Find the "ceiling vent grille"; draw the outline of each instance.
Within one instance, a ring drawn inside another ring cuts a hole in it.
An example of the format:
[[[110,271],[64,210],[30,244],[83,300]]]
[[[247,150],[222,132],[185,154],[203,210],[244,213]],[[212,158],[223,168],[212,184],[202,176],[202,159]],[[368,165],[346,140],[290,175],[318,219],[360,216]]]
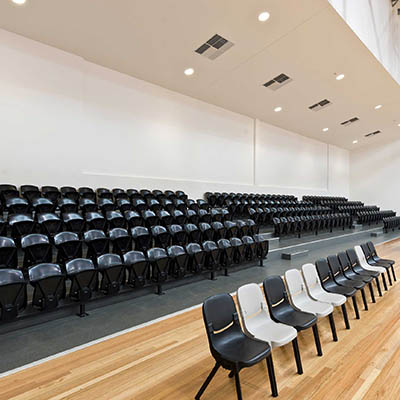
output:
[[[331,105],[332,104],[329,100],[325,99],[311,106],[309,106],[309,109],[315,112],[319,111]]]
[[[293,81],[291,80],[294,80],[282,72],[281,74],[269,81],[263,84],[264,87],[266,87],[271,90],[275,91],[279,89],[285,85]]]
[[[380,130],[376,130],[378,131],[375,131],[365,135],[365,137],[371,137],[376,135],[382,132]]]
[[[196,48],[195,52],[211,60],[214,60],[231,48],[234,44],[228,40],[217,34],[216,34],[197,49]]]
[[[354,117],[350,119],[341,123],[342,126],[348,126],[360,120],[359,119],[358,117]]]

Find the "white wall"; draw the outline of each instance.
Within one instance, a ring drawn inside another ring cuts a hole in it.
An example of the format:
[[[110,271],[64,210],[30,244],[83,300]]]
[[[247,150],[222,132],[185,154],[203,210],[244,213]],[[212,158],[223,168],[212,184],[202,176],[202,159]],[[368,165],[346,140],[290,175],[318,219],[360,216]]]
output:
[[[149,83],[98,66],[77,57],[0,29],[0,125],[4,144],[0,164],[0,182],[18,184],[93,186],[185,190],[192,198],[199,198],[207,191],[230,191],[301,194],[323,194],[348,195],[348,151],[334,147],[167,90]]]
[[[400,8],[400,2],[396,7],[392,7],[391,0],[328,0],[331,4],[374,55],[400,85],[400,16],[397,15],[397,9]]]
[[[398,183],[398,179],[400,168],[400,140],[386,144],[363,147],[350,153],[350,177],[351,197],[361,199],[366,203],[379,205],[383,209],[392,209],[400,214],[400,186]]]

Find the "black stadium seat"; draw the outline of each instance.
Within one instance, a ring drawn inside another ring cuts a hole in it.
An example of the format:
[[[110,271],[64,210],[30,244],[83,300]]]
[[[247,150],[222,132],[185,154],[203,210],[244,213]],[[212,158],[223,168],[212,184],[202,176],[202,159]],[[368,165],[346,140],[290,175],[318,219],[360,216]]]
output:
[[[65,227],[67,231],[73,232],[81,236],[85,229],[85,225],[86,225],[85,221],[81,215],[77,213],[67,213],[62,216]]]
[[[148,272],[149,266],[149,262],[144,253],[139,251],[131,251],[123,255],[124,264],[128,271],[128,284],[135,288],[144,286],[146,283],[146,277]]]
[[[97,200],[96,199],[96,194],[92,188],[86,187],[80,187],[78,190],[81,199],[82,198],[89,199],[93,201]]]
[[[169,266],[170,264],[170,259],[165,249],[155,247],[147,251],[148,258],[152,268],[152,281],[156,283],[158,288],[157,294],[162,295],[162,283],[166,281],[168,277]]]
[[[5,268],[10,269],[17,268],[18,263],[17,256],[17,249],[14,241],[10,238],[4,237],[0,237],[0,270]]]
[[[5,321],[14,320],[17,316],[19,311],[25,308],[27,299],[26,296],[26,281],[21,271],[13,269],[0,269],[0,320]]]
[[[189,257],[185,250],[182,246],[173,245],[173,246],[168,247],[167,251],[170,258],[170,274],[176,278],[183,278],[187,272],[188,263],[189,261]]]
[[[74,213],[78,212],[78,205],[76,201],[68,198],[63,198],[58,201],[58,207],[60,211],[61,214],[68,213]]]
[[[59,233],[54,236],[54,243],[57,249],[57,264],[64,267],[66,263],[76,258],[82,258],[82,242],[79,237],[76,233],[66,231]]]
[[[32,200],[32,207],[36,214],[49,213],[53,213],[55,209],[55,204],[49,199],[47,198],[37,197]]]
[[[37,218],[38,224],[42,233],[50,237],[53,237],[62,230],[62,222],[61,220],[56,214],[52,213],[46,213],[42,214],[40,214]]]
[[[84,233],[84,240],[88,248],[87,254],[87,258],[91,259],[96,266],[97,264],[97,260],[100,256],[109,252],[109,238],[106,237],[105,233],[101,230],[91,230]]]
[[[65,198],[70,199],[76,202],[78,202],[79,198],[79,194],[75,187],[65,186],[60,188],[61,195]]]
[[[109,231],[109,236],[112,243],[112,252],[121,256],[126,253],[132,250],[132,238],[129,234],[127,230],[122,228],[115,228]]]
[[[46,263],[41,263],[29,269],[29,282],[34,288],[32,304],[42,310],[47,310],[56,308],[64,290],[65,277],[60,267],[56,264]]]
[[[8,198],[6,201],[6,210],[7,210],[9,214],[28,214],[30,208],[28,200],[22,198],[16,197],[12,197],[14,198]]]
[[[69,295],[71,299],[80,303],[80,312],[77,316],[83,317],[87,315],[85,311],[85,303],[89,301],[92,296],[93,288],[95,287],[97,279],[97,272],[92,261],[84,258],[78,258],[68,262],[66,265],[66,270],[67,276],[71,281]]]
[[[189,270],[193,273],[198,273],[202,271],[205,265],[205,259],[206,253],[198,243],[190,243],[186,246],[186,250],[189,256],[189,262],[188,266]]]
[[[116,254],[104,254],[99,257],[97,263],[97,267],[101,275],[100,290],[105,294],[110,295],[114,295],[118,293],[124,280],[125,268],[123,264],[120,256]]]
[[[23,264],[24,270],[31,266],[42,263],[52,263],[52,246],[49,241],[48,237],[42,234],[30,234],[21,238],[21,246],[24,252],[24,257]]]
[[[143,252],[147,252],[147,250],[151,247],[151,243],[152,239],[148,229],[144,227],[140,226],[139,226],[132,228],[131,233],[135,247],[134,249]]]
[[[45,197],[49,199],[56,205],[61,196],[60,190],[57,187],[53,186],[43,186],[41,189],[41,190],[43,197]]]

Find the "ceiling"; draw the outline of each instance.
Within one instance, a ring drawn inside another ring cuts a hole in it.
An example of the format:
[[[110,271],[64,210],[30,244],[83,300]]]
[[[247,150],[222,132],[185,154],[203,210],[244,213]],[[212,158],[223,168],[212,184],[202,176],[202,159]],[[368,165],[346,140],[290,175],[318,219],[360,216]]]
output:
[[[327,0],[248,0],[244,1],[214,0],[28,0],[24,6],[16,6],[9,0],[0,0],[0,27],[80,56],[87,60],[216,105],[322,141],[350,149],[369,144],[394,140],[400,137],[400,87],[330,5]],[[214,61],[201,56],[193,51],[217,33],[233,42],[235,46]],[[274,93],[261,85],[283,72],[294,80]],[[327,98],[334,104],[318,112],[310,111],[308,106]],[[347,128],[339,124],[353,117],[359,117],[360,121]],[[258,16],[264,10],[272,15],[267,22],[258,22]],[[189,77],[182,72],[189,67],[194,68],[195,74]],[[363,135],[380,129],[380,134],[367,139]],[[345,79],[337,81],[334,74],[345,73]],[[283,112],[273,112],[276,106],[282,106]],[[379,111],[373,108],[378,104],[384,105]],[[321,132],[324,127],[329,127],[329,132]]]

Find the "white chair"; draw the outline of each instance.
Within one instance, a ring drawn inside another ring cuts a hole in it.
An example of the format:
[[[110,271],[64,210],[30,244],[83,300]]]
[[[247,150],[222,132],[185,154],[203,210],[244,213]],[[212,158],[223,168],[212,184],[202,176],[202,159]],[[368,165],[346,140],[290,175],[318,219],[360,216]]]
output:
[[[251,283],[240,287],[237,292],[237,299],[244,332],[250,337],[263,341],[268,342],[272,348],[283,346],[291,342],[292,343],[298,374],[302,374],[303,372],[299,349],[297,339],[297,332],[295,328],[284,324],[275,322],[270,318],[266,302],[260,287],[256,283]]]
[[[333,308],[332,304],[316,300],[315,300],[309,296],[303,277],[300,271],[296,269],[292,269],[285,272],[285,279],[289,297],[291,302],[294,307],[301,311],[313,314],[320,318],[327,316],[329,316],[330,324],[334,342],[338,340],[333,316]]]
[[[322,302],[330,304],[334,307],[341,306],[345,324],[346,329],[350,329],[350,326],[347,313],[346,304],[345,304],[347,300],[346,296],[340,294],[327,292],[322,286],[315,265],[310,263],[302,265],[302,273],[304,281],[306,285],[309,296],[313,299]]]
[[[364,269],[368,271],[370,271],[379,272],[382,278],[382,280],[384,287],[387,292],[388,288],[386,281],[385,276],[386,269],[383,267],[370,265],[367,261],[364,253],[361,247],[362,246],[355,246],[354,249],[356,253],[358,260],[360,266]]]

